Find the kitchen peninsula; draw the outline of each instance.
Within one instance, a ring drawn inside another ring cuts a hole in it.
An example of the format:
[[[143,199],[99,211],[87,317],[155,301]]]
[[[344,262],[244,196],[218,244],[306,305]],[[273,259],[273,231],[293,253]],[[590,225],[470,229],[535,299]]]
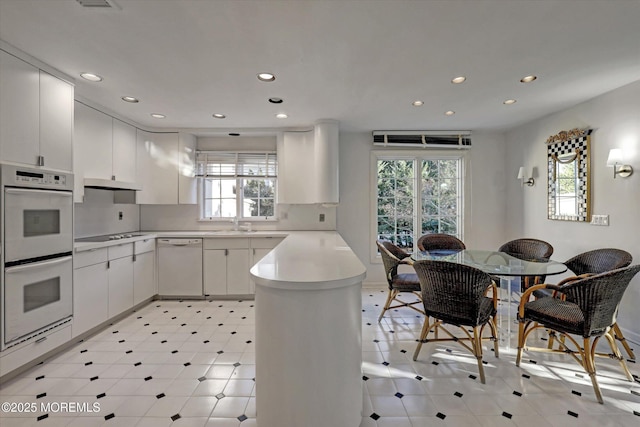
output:
[[[365,267],[337,232],[291,232],[287,238],[251,269],[251,275],[256,284],[256,405],[258,424],[263,427],[304,425],[309,427],[332,426],[359,426],[361,421],[362,400],[361,285],[366,273]]]

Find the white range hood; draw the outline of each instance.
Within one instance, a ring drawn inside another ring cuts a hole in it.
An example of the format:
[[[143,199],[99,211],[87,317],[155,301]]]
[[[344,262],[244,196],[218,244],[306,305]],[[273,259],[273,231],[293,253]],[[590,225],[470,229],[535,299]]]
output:
[[[137,191],[142,190],[142,186],[138,183],[121,181],[104,179],[96,178],[84,178],[84,188],[92,188],[112,190],[132,190]]]

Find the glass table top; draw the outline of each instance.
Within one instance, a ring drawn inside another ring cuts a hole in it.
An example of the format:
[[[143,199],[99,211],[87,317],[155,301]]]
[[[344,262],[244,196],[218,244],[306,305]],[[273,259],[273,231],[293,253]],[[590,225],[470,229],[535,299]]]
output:
[[[562,263],[551,260],[547,261],[523,260],[502,252],[486,250],[479,250],[467,249],[462,251],[448,250],[416,251],[411,256],[412,261],[429,260],[453,262],[470,266],[477,268],[489,274],[503,276],[540,276],[560,274],[567,271],[567,267]]]

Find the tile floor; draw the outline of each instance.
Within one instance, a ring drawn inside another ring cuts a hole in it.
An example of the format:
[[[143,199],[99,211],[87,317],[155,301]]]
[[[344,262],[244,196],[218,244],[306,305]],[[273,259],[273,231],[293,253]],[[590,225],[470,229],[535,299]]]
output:
[[[0,413],[1,427],[26,426],[137,426],[242,427],[255,426],[255,388],[254,301],[155,301],[123,320],[0,386],[0,401],[25,404],[38,410],[34,413]],[[598,359],[599,378],[605,401],[603,406],[596,402],[588,377],[568,358],[537,353],[525,354],[521,368],[515,367],[515,349],[502,346],[499,360],[485,345],[486,385],[479,382],[475,360],[460,346],[433,344],[424,346],[417,362],[411,360],[422,321],[412,310],[400,309],[389,312],[379,325],[377,319],[387,291],[363,289],[363,379],[364,407],[361,427],[488,426],[640,426],[640,382],[627,382],[617,364],[607,359]],[[629,363],[632,374],[639,374],[638,364]],[[68,402],[76,407],[63,408]]]

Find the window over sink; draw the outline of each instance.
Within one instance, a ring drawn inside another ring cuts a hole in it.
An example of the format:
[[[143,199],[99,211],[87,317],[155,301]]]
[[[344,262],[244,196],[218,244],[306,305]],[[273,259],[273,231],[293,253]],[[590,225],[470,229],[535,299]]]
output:
[[[255,219],[271,220],[276,219],[277,157],[275,152],[234,152],[202,151],[197,153],[197,176],[200,180],[199,215],[201,220],[226,220],[236,218],[240,220]]]

